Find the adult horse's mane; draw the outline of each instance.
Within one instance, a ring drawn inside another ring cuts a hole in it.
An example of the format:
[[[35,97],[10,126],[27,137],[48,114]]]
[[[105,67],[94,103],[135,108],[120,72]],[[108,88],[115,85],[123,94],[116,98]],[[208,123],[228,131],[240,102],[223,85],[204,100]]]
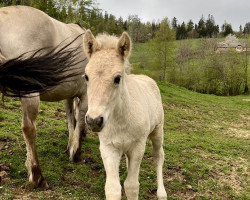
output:
[[[26,94],[39,92],[42,93],[49,90],[58,85],[68,80],[80,75],[82,70],[80,70],[74,66],[86,60],[87,58],[77,59],[79,55],[82,51],[81,46],[73,47],[69,46],[76,41],[83,34],[81,34],[72,41],[65,45],[65,41],[64,41],[54,48],[52,49],[48,47],[39,49],[33,52],[27,52],[23,54],[16,58],[9,60],[4,63],[0,65],[0,91],[3,95],[8,96],[15,96],[22,97],[26,95]]]

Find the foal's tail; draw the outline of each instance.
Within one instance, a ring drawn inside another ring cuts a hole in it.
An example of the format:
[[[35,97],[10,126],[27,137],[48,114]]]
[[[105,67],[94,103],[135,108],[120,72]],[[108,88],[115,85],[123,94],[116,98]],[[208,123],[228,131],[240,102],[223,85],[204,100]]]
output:
[[[76,47],[69,47],[79,36],[68,44],[62,47],[62,43],[53,49],[48,51],[48,48],[43,48],[33,52],[29,52],[25,53],[14,59],[9,60],[2,64],[0,64],[0,91],[3,95],[8,96],[15,96],[22,97],[30,93],[35,93],[37,92],[42,93],[51,89],[55,86],[68,81],[77,76],[83,74],[84,70],[84,66],[80,65],[80,68],[78,64],[86,60],[86,57],[80,58],[82,50],[80,46]]]

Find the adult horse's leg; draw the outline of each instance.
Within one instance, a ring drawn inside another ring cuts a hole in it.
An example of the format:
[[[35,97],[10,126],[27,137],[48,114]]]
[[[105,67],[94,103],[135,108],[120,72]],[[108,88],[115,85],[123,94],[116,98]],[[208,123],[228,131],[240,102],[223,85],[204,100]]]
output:
[[[87,109],[87,95],[83,95],[80,99],[80,101],[76,103],[76,107],[74,110],[73,105],[73,101],[71,100],[65,100],[64,104],[66,110],[68,123],[69,133],[69,138],[68,147],[69,157],[70,161],[78,162],[81,161],[81,144],[83,137],[84,139],[86,135],[85,116]],[[77,109],[77,111],[76,122],[75,120],[74,111],[75,113]],[[74,126],[74,132],[72,129]]]
[[[75,116],[75,110],[73,106],[73,98],[69,98],[71,99],[67,99],[63,101],[66,113],[67,121],[67,125],[69,133],[68,145],[67,148],[66,152],[69,154],[69,152],[73,143],[73,137],[76,124],[76,120],[74,114]]]
[[[41,170],[39,163],[35,145],[36,135],[36,124],[35,124],[38,113],[39,108],[40,98],[37,94],[31,94],[36,97],[28,98],[23,98],[21,99],[22,109],[22,129],[26,145],[27,153],[27,155],[26,166],[28,170],[29,182],[32,183],[35,188],[38,187],[46,187],[48,186],[46,181],[42,175]]]

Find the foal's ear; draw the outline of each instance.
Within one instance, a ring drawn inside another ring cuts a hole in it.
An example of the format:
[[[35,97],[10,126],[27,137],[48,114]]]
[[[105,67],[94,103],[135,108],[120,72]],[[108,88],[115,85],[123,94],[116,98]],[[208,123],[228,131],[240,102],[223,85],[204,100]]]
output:
[[[84,50],[88,57],[90,58],[93,53],[97,50],[98,46],[98,44],[95,38],[90,30],[87,30],[85,33],[83,41],[84,44],[83,45]]]
[[[132,43],[131,45],[131,40],[129,36],[126,32],[123,32],[121,37],[119,39],[117,47],[117,52],[118,50],[119,55],[121,55],[124,60],[126,58],[129,57],[131,49]]]

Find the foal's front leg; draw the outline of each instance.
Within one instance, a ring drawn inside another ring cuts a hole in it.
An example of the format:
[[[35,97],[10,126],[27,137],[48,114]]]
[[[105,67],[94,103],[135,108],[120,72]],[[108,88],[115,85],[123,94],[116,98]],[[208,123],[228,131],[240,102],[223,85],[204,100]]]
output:
[[[31,182],[32,183],[34,187],[48,187],[47,183],[43,176],[42,175],[41,171],[36,150],[35,142],[36,138],[36,120],[38,113],[39,106],[40,100],[38,94],[32,94],[32,95],[37,97],[27,98],[23,98],[21,99],[22,109],[22,129],[26,145],[27,153],[27,155],[26,166],[28,170],[29,182]]]
[[[141,142],[140,144],[139,142],[133,145],[134,146],[130,150],[126,155],[127,157],[127,166],[128,174],[126,179],[124,183],[125,191],[126,195],[128,200],[136,200],[138,199],[139,191],[139,182],[138,180],[140,167],[141,161],[143,157],[145,149],[145,143]]]
[[[117,149],[110,146],[105,146],[101,144],[100,147],[101,155],[104,165],[106,173],[106,179],[105,190],[106,200],[120,200],[121,198],[121,188],[119,176],[119,167],[122,154],[122,153],[117,150]]]

